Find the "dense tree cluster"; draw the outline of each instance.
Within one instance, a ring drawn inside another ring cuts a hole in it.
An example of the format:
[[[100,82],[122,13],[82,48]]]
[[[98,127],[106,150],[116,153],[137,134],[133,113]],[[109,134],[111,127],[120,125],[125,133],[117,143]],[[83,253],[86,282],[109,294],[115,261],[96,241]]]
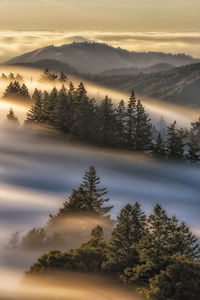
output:
[[[86,90],[82,82],[76,89],[71,82],[67,90],[64,84],[59,90],[55,87],[49,92],[36,89],[32,95],[33,104],[27,113],[25,124],[47,124],[52,126],[66,134],[70,139],[99,146],[143,152],[154,155],[163,159],[186,160],[195,164],[200,162],[200,121],[192,123],[190,130],[182,129],[178,128],[176,121],[171,124],[163,130],[163,124],[159,127],[153,126],[150,118],[140,100],[136,99],[133,90],[126,106],[122,99],[117,106],[113,104],[111,99],[107,96],[101,101],[97,101],[88,97]],[[5,92],[3,97],[17,97],[30,98],[28,90],[24,83],[21,87],[17,81],[10,83]]]
[[[47,69],[45,69],[43,73],[40,77],[40,82],[53,82],[57,81],[62,83],[66,83],[67,81],[67,77],[65,73],[61,71],[59,75],[52,73]]]
[[[15,81],[22,82],[24,80],[22,75],[18,73],[16,75],[11,72],[11,74],[10,72],[7,76],[5,73],[2,73],[0,79],[6,81]]]
[[[11,81],[7,88],[6,89],[3,96],[5,98],[22,99],[31,99],[28,89],[24,83],[21,86],[20,83],[17,81]]]
[[[103,230],[99,225],[92,230],[92,235],[90,240],[84,243],[78,248],[63,252],[55,250],[41,256],[38,260],[27,273],[33,275],[44,274],[50,271],[66,271],[92,272],[109,276],[132,286],[138,287],[138,291],[148,298],[152,297],[159,300],[196,300],[200,292],[200,247],[197,239],[190,231],[189,227],[184,223],[180,223],[175,216],[170,217],[160,205],[156,205],[152,214],[148,217],[142,210],[138,202],[132,205],[128,204],[122,209],[118,217],[109,241],[104,241]],[[99,198],[98,193],[92,184],[97,181],[92,179],[96,177],[95,170],[92,166],[89,171],[85,173],[84,181],[82,187],[87,193],[81,197],[68,201],[70,208],[65,205],[60,211],[56,218],[69,213],[82,213],[82,210],[90,212],[83,207],[88,207],[88,200],[92,205],[95,209],[95,214],[97,213],[101,216],[108,212],[110,208],[105,211],[99,211],[99,208],[104,208],[104,202],[94,201]],[[88,199],[88,195],[92,195]]]

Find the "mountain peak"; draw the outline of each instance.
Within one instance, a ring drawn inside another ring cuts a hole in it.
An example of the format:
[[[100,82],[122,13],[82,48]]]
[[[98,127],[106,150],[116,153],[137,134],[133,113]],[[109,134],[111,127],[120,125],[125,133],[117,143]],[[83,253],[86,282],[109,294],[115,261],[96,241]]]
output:
[[[104,43],[101,43],[89,41],[75,41],[75,42],[58,46],[50,45],[19,56],[10,60],[5,64],[36,63],[39,61],[48,60],[55,60],[60,63],[64,63],[80,73],[93,74],[98,74],[105,70],[119,68],[144,68],[149,67],[155,64],[163,63],[178,66],[199,62],[200,61],[186,55],[177,55],[152,52],[131,52],[127,50],[119,48],[115,48]]]

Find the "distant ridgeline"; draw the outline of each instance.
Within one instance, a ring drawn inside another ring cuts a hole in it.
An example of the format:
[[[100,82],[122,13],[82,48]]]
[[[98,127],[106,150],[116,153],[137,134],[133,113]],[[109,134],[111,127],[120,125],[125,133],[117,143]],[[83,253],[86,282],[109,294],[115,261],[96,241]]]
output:
[[[33,101],[33,104],[27,114],[25,125],[41,124],[47,124],[63,132],[71,140],[100,146],[133,151],[139,151],[144,153],[153,154],[160,158],[186,160],[195,163],[200,162],[199,148],[200,144],[200,120],[191,124],[191,129],[178,129],[176,125],[176,121],[167,127],[163,121],[159,129],[155,128],[152,124],[151,120],[140,100],[136,99],[133,90],[127,105],[122,99],[116,107],[107,95],[101,102],[89,98],[82,81],[76,89],[71,81],[68,88],[63,84],[67,81],[66,75],[63,73],[56,77],[46,69],[40,80],[48,82],[58,80],[64,85],[59,90],[55,87],[49,92],[36,89],[31,97],[25,84],[20,85],[17,81],[11,82],[4,93],[4,97],[22,98]],[[8,115],[9,121],[18,121],[12,109]]]
[[[38,245],[44,240],[45,242],[55,234],[51,249],[59,249],[58,237],[66,239],[66,234],[63,238],[56,226],[60,221],[69,219],[73,216],[80,217],[86,216],[96,218],[99,223],[92,229],[90,239],[84,242],[77,248],[63,252],[56,250],[50,252],[42,255],[26,274],[27,278],[34,276],[47,275],[55,277],[55,272],[67,272],[71,271],[76,272],[90,273],[105,275],[118,281],[134,287],[148,299],[152,298],[160,300],[199,300],[200,290],[200,247],[197,239],[190,231],[186,224],[178,221],[175,216],[169,217],[164,209],[159,205],[155,205],[153,214],[147,216],[137,202],[132,205],[128,204],[122,209],[115,224],[112,223],[112,228],[109,239],[104,240],[104,231],[101,225],[102,221],[111,222],[110,216],[108,215],[112,207],[104,205],[110,200],[106,196],[106,188],[99,188],[100,180],[96,173],[95,169],[92,165],[83,178],[83,182],[78,189],[73,191],[72,194],[59,211],[57,215],[51,216],[46,227],[42,229],[35,229],[29,232],[22,240],[22,244],[30,243]],[[79,230],[84,232],[85,229],[83,225]],[[51,236],[47,234],[51,231]]]

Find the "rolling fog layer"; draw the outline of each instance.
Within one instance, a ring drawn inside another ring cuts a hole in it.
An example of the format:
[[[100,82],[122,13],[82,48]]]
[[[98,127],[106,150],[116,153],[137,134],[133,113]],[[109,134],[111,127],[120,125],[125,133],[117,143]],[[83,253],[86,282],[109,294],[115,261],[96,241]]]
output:
[[[179,219],[185,221],[199,237],[200,235],[200,224],[199,217],[200,201],[199,197],[200,191],[200,170],[194,167],[171,164],[166,164],[131,153],[106,150],[69,144],[63,141],[59,134],[48,129],[43,133],[36,135],[23,129],[6,127],[5,120],[8,110],[12,107],[22,123],[25,118],[26,113],[31,103],[1,99],[0,104],[0,294],[5,300],[9,292],[16,293],[23,272],[29,268],[39,254],[22,252],[16,253],[9,252],[7,244],[11,234],[18,230],[25,234],[30,228],[44,226],[48,220],[48,215],[56,213],[73,189],[78,187],[86,170],[93,164],[101,178],[102,186],[107,187],[110,201],[114,206],[111,212],[112,218],[116,217],[122,207],[129,202],[139,201],[147,214],[151,213],[154,205],[160,202],[170,215],[176,214]],[[60,295],[60,299],[66,299],[66,295],[72,297],[67,299],[88,299],[85,295],[89,288],[91,299],[109,299],[117,299],[120,292],[110,288],[104,290],[100,287],[92,287],[85,282],[86,288],[75,289],[67,287],[63,288],[44,286],[36,289],[35,283],[27,289],[21,286],[19,299],[30,299],[30,293],[37,291],[38,299],[49,299],[49,290],[52,297]],[[180,126],[189,126],[190,122],[198,118],[200,112],[148,100],[144,103],[154,122],[163,117],[168,123],[177,120]],[[37,83],[41,71],[20,70],[11,68],[4,73],[12,72],[21,72],[31,93],[35,87],[48,90],[52,89],[53,85]],[[122,97],[125,101],[130,96],[92,85],[86,83],[86,87],[90,96],[100,99],[107,94],[111,96],[116,104]],[[77,222],[83,222],[83,220],[74,220],[70,223],[71,229],[76,230]],[[0,82],[0,90],[1,96],[8,83]],[[135,297],[125,294],[118,299],[135,299]],[[79,84],[76,78],[74,84]]]
[[[172,123],[175,119],[180,127],[189,127],[192,121],[194,121],[198,119],[200,115],[200,109],[191,109],[171,104],[165,103],[163,101],[153,100],[153,99],[141,98],[142,101],[151,117],[153,122],[156,124],[161,118],[165,119],[166,123]],[[16,75],[17,72],[23,75],[25,83],[28,88],[30,93],[32,94],[35,88],[50,91],[55,85],[58,89],[62,85],[58,83],[42,83],[38,81],[42,72],[41,70],[36,70],[25,68],[21,68],[13,66],[2,66],[0,69],[0,74],[4,72],[7,76],[11,71]],[[12,107],[22,124],[26,116],[27,111],[31,105],[31,101],[18,101],[20,100],[13,101],[13,99],[6,99],[0,98],[0,122],[4,122],[7,114],[10,108]],[[106,88],[84,81],[89,97],[93,97],[98,100],[101,100],[107,95],[113,99],[113,103],[118,103],[122,98],[126,103],[131,95],[123,93]],[[10,81],[0,81],[0,97],[2,97],[5,90]],[[68,79],[73,81],[74,85],[77,86],[81,79],[71,76]]]

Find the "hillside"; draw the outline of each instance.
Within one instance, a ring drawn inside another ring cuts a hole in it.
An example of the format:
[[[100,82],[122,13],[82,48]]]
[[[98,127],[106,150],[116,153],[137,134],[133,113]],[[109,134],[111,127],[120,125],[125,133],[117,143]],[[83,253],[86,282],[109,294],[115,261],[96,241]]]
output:
[[[133,88],[138,96],[144,96],[167,101],[168,102],[172,102],[177,104],[181,104],[189,106],[200,106],[200,63],[197,63],[172,69],[164,72],[160,72],[148,74],[111,76],[112,77],[103,77],[97,76],[94,80],[95,82],[104,86],[126,92],[130,92]]]
[[[136,75],[141,73],[146,74],[158,72],[170,70],[174,68],[175,66],[171,64],[163,63],[157,63],[159,64],[155,64],[149,67],[141,68],[118,68],[107,70],[104,71],[99,74],[99,76],[106,77],[120,75]]]
[[[100,43],[91,43],[85,42],[79,43],[75,43],[67,44],[57,47],[52,45],[47,47],[41,48],[14,58],[6,62],[6,64],[25,64],[30,63],[34,64],[40,62],[38,61],[51,60],[58,61],[58,63],[64,63],[79,73],[92,74],[98,74],[106,70],[120,68],[147,68],[157,64],[170,64],[175,66],[179,66],[194,63],[200,61],[184,54],[167,54],[159,52],[131,52],[120,48],[116,48]]]

